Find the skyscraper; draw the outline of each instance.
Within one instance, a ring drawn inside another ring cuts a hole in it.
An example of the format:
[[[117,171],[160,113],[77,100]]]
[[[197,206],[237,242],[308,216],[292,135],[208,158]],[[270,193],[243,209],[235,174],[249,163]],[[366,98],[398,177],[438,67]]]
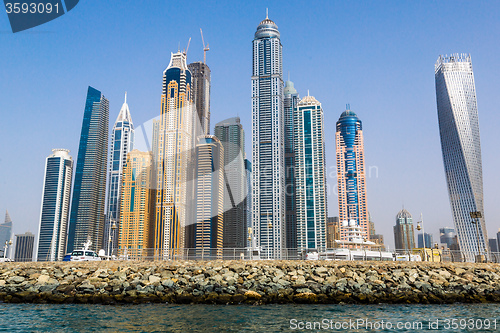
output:
[[[111,252],[118,247],[118,236],[120,225],[120,213],[121,191],[123,171],[127,161],[127,153],[133,150],[134,136],[134,127],[125,94],[125,100],[121,108],[118,116],[112,130],[111,137],[109,168],[108,174],[109,174],[107,214],[106,219],[106,224],[103,237],[103,248],[108,249],[110,239],[112,239]],[[113,223],[117,229],[112,229]],[[110,232],[115,231],[112,236]]]
[[[209,67],[204,62],[195,62],[189,64],[188,67],[192,75],[192,93],[194,104],[196,108],[196,112],[198,116],[198,120],[195,126],[201,128],[201,135],[210,135],[210,88],[211,80],[210,76],[211,72]]]
[[[225,189],[224,194],[224,221],[223,244],[224,248],[242,248],[246,246],[246,239],[247,227],[245,224],[245,212],[244,207],[246,195],[246,177],[244,157],[245,156],[244,147],[244,131],[239,117],[234,117],[217,123],[215,127],[215,135],[220,141],[224,149],[224,162],[223,160]]]
[[[252,166],[251,162],[247,159],[245,159],[245,163],[246,185],[246,195],[244,204],[245,216],[245,225],[247,229],[247,247],[252,247],[256,246],[253,241],[252,214]]]
[[[37,261],[57,261],[62,260],[66,252],[69,213],[71,194],[71,188],[73,172],[73,159],[69,154],[69,150],[63,149],[53,149],[52,154],[47,157],[46,161],[39,228],[38,233],[39,237],[36,257]]]
[[[327,220],[326,230],[327,236],[327,248],[333,248],[337,247],[336,244],[335,240],[341,239],[340,238],[339,230],[340,228],[340,224],[339,217],[328,217]]]
[[[117,242],[119,255],[125,255],[125,250],[128,256],[133,258],[148,255],[153,255],[153,252],[146,252],[146,249],[152,249],[154,236],[154,194],[155,196],[154,186],[153,159],[152,152],[144,152],[134,149],[126,155],[127,159],[123,171],[123,181],[121,189],[123,196],[121,199],[120,228]]]
[[[473,222],[469,213],[479,211],[484,216],[483,197],[483,183],[479,126],[475,85],[470,54],[455,54],[450,56],[439,56],[435,66],[435,77],[437,106],[442,152],[452,212],[460,249],[469,253],[467,260],[472,261],[480,248],[482,255],[487,248],[487,232],[484,218],[481,218],[478,227]]]
[[[186,222],[191,220],[187,214],[192,214],[194,210],[188,209],[187,205],[194,201],[193,192],[194,165],[192,159],[194,139],[195,135],[194,126],[196,115],[193,111],[191,88],[191,73],[186,64],[186,55],[180,52],[171,55],[170,63],[163,73],[162,107],[161,120],[158,137],[157,182],[157,187],[155,221],[155,234],[154,247],[159,255],[166,257],[185,247],[185,230]]]
[[[395,250],[412,250],[415,246],[415,242],[413,220],[411,214],[404,208],[400,211],[399,211],[396,217],[396,224],[394,228]]]
[[[196,202],[196,218],[195,223],[187,226],[187,247],[195,250],[194,254],[198,257],[218,256],[222,254],[223,240],[224,212],[223,208],[224,200],[224,148],[219,140],[216,136],[209,135],[197,137],[196,154],[196,172],[195,176]]]
[[[297,228],[295,182],[295,158],[294,141],[295,137],[294,133],[294,111],[297,106],[298,100],[298,94],[292,81],[285,81],[284,96],[284,133],[285,169],[285,190],[286,232],[286,248],[293,249],[297,248]]]
[[[424,233],[419,233],[417,239],[418,237],[418,248],[432,248],[433,246],[433,238],[432,234],[428,233],[422,234]],[[425,245],[423,240],[425,234]]]
[[[445,244],[446,244],[448,248],[452,248],[451,247],[455,242],[455,235],[456,237],[455,230],[452,228],[449,227],[439,228],[440,236],[440,243]]]
[[[32,232],[27,232],[24,234],[16,234],[16,240],[14,260],[17,262],[29,262],[33,261],[33,252],[35,236]]]
[[[349,110],[349,105],[346,111],[343,112],[336,124],[336,144],[337,172],[339,212],[340,222],[353,220],[357,226],[361,227],[362,233],[369,240],[369,230],[366,195],[366,184],[362,122],[353,111]],[[340,236],[342,240],[347,240],[346,228],[341,227]]]
[[[12,238],[12,221],[8,212],[9,211],[6,211],[4,223],[0,224],[0,249],[3,253],[5,243],[10,241]]]
[[[257,244],[264,248],[263,258],[280,258],[282,249],[286,246],[285,238],[285,194],[284,149],[284,120],[283,97],[282,60],[282,48],[278,26],[267,17],[258,26],[254,36],[253,45],[252,88],[252,152],[253,170],[252,197],[253,231],[257,240]]]
[[[109,111],[109,102],[101,92],[89,86],[84,113],[76,168],[70,217],[67,253],[81,247],[89,239],[92,243],[90,249],[97,251],[102,243],[105,220],[105,213],[106,171],[108,139]]]
[[[294,111],[294,124],[295,174],[296,196],[297,246],[299,250],[313,249],[324,250],[326,246],[326,222],[327,218],[325,162],[324,147],[324,131],[323,110],[321,104],[313,97],[308,95],[301,99]]]

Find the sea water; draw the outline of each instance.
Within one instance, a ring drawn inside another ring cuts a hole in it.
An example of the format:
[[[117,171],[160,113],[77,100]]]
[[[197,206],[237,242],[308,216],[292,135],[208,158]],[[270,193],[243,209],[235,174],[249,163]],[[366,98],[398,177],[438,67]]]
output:
[[[32,304],[10,304],[2,303],[0,307],[0,332],[325,332],[329,331],[368,332],[500,332],[500,307],[496,304],[411,305],[390,305],[386,304],[370,305],[291,305],[181,305],[159,304],[123,305],[76,305]]]

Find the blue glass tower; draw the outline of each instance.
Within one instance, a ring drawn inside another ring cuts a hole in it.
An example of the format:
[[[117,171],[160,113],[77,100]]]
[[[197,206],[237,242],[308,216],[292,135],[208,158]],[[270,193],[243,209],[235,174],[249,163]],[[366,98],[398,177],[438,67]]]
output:
[[[302,251],[309,249],[325,250],[326,246],[326,223],[327,219],[325,162],[324,147],[324,131],[323,110],[320,102],[313,97],[308,95],[301,99],[294,111],[294,125],[295,137],[294,141],[295,157],[295,179],[297,202],[296,207],[297,248]]]
[[[105,217],[104,210],[105,204],[106,170],[108,139],[109,111],[109,102],[101,92],[89,86],[84,113],[77,161],[70,218],[67,252],[80,247],[88,240],[92,241],[91,250],[98,250],[102,242]]]
[[[39,228],[39,237],[36,257],[38,261],[51,261],[62,260],[65,254],[67,237],[69,210],[71,194],[71,187],[73,171],[73,160],[69,154],[69,150],[63,149],[53,149],[53,154],[47,157],[46,163]]]

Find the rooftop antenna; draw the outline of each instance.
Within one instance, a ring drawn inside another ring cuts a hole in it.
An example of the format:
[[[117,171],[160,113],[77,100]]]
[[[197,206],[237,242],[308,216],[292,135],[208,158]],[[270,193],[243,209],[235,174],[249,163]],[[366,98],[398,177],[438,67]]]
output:
[[[308,92],[308,96],[310,96],[309,93],[309,89],[306,91]]]
[[[290,81],[290,71],[288,71],[288,81]]]
[[[268,8],[266,8],[266,19],[268,19]]]
[[[125,99],[124,103],[127,103],[127,92],[125,92]]]
[[[346,104],[346,110],[350,110],[350,104]]]
[[[200,27],[200,31],[202,39],[204,55],[204,64],[206,64],[206,52],[209,51],[209,44],[208,44],[205,46],[202,30]]]
[[[178,52],[180,52],[180,40],[178,43]]]

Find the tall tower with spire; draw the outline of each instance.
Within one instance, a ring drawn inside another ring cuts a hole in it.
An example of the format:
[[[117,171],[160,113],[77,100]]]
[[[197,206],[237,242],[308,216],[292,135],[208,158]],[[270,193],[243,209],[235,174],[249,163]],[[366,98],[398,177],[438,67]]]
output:
[[[195,138],[195,124],[197,115],[194,111],[191,89],[192,77],[186,63],[186,54],[181,51],[171,55],[170,63],[163,73],[163,88],[161,100],[161,121],[158,132],[157,149],[158,157],[156,163],[157,177],[154,245],[157,256],[168,257],[185,247],[185,231],[186,223],[193,220],[189,214],[194,214],[192,210],[188,209],[188,204],[194,203],[194,187],[193,182],[194,170],[192,158]]]
[[[266,19],[259,24],[255,33],[253,42],[252,85],[252,139],[253,181],[252,185],[253,231],[258,245],[263,248],[263,256],[269,258],[281,258],[282,250],[286,247],[285,226],[285,170],[284,131],[283,81],[282,72],[282,47],[277,25],[266,15]]]
[[[6,211],[4,223],[0,224],[0,246],[2,251],[6,241],[10,241],[12,237],[12,221],[8,212],[9,211]]]
[[[124,169],[126,165],[127,158],[127,154],[133,150],[134,140],[134,128],[127,100],[127,94],[125,91],[125,99],[114,125],[111,135],[111,140],[108,173],[109,184],[108,185],[107,196],[108,200],[107,207],[107,216],[103,240],[102,248],[114,254],[113,250],[117,248],[120,223],[120,210],[122,181]]]

